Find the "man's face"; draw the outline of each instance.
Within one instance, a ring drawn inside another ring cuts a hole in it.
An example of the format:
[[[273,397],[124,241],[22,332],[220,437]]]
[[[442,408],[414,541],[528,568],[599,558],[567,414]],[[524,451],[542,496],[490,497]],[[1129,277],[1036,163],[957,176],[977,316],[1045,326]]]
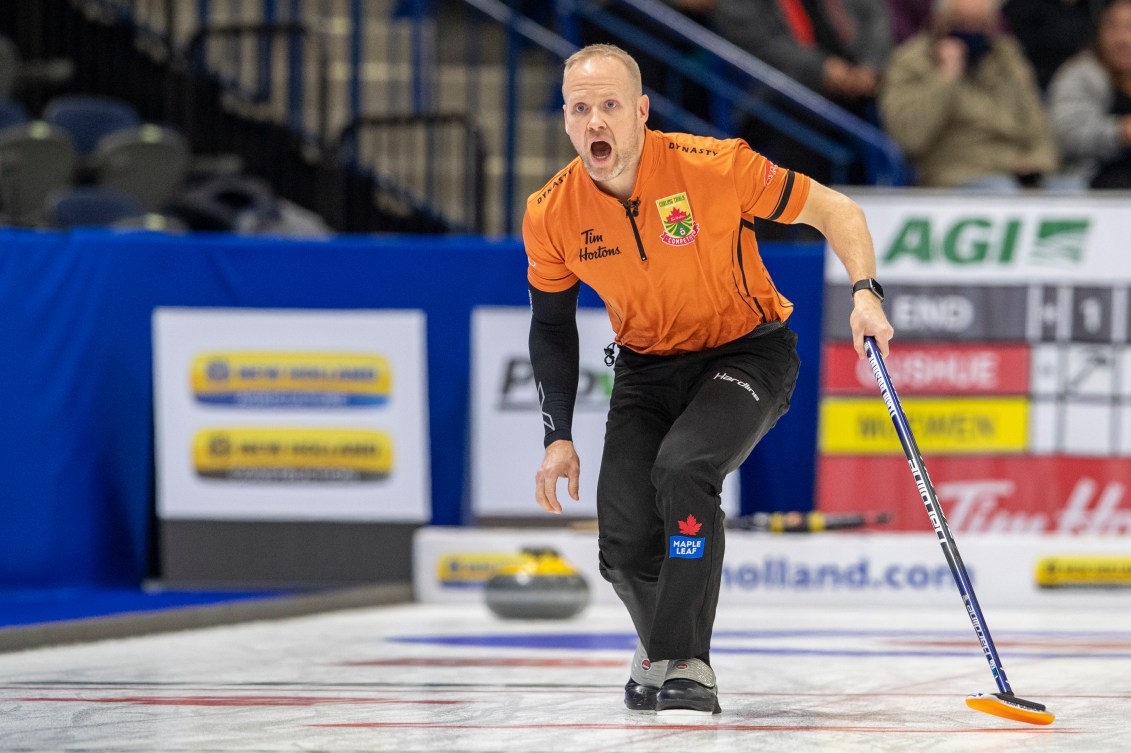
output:
[[[605,182],[614,180],[638,164],[648,108],[647,98],[634,91],[630,74],[622,62],[616,58],[596,57],[575,65],[566,73],[563,82],[565,129],[585,168],[594,181]]]
[[[949,11],[946,15],[948,29],[956,31],[979,32],[992,32],[995,26],[996,12],[993,0],[951,0],[949,4]]]
[[[1104,15],[1099,32],[1099,43],[1101,55],[1106,63],[1114,69],[1116,73],[1125,76],[1131,73],[1131,4],[1121,2],[1110,7]]]

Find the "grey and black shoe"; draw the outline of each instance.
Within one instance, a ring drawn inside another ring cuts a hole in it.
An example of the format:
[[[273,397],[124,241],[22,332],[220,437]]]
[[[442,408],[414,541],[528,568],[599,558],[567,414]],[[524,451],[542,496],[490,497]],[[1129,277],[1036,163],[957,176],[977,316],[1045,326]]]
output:
[[[631,711],[654,711],[656,707],[656,700],[657,694],[666,677],[668,666],[668,660],[652,662],[648,659],[642,644],[638,643],[630,671],[630,679],[625,686],[624,702],[627,709]]]
[[[711,667],[698,658],[685,660],[670,661],[664,683],[656,695],[655,708],[659,715],[686,715],[721,714],[721,708],[718,702],[715,675]]]

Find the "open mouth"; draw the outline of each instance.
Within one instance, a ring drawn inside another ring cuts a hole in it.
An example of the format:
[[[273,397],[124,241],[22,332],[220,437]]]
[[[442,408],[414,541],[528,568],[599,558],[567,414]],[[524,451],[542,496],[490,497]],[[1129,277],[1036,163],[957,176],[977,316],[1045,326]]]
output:
[[[598,161],[602,161],[609,158],[612,152],[612,147],[608,142],[602,141],[594,141],[590,147],[591,156]]]

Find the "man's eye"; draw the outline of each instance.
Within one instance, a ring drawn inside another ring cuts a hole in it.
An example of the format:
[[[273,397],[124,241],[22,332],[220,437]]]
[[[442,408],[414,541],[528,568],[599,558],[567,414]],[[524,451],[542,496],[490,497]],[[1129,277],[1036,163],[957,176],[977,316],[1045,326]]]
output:
[[[608,109],[614,109],[617,105],[618,104],[614,101],[607,101],[605,105],[607,110]]]

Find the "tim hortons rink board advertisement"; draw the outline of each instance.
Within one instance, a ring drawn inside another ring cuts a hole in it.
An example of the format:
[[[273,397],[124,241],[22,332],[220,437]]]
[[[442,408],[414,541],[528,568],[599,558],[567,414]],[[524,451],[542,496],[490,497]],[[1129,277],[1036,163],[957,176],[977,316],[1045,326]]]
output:
[[[855,196],[866,212],[875,243],[880,280],[886,288],[885,308],[897,334],[886,362],[952,529],[956,532],[1131,534],[1131,351],[1127,338],[1131,327],[1131,241],[1127,198],[901,196],[897,199],[863,191]],[[853,352],[847,322],[851,304],[843,270],[830,252],[827,261],[817,497],[821,511],[884,510],[894,514],[893,529],[927,530],[931,527],[871,371]]]
[[[424,316],[420,311],[217,310],[161,308],[154,313],[155,400],[157,449],[158,513],[162,519],[293,521],[427,521],[430,515]]]
[[[541,411],[527,347],[531,311],[525,307],[477,307],[472,314],[472,507],[477,518],[539,517],[546,515],[534,502],[534,475],[542,460],[544,432]],[[596,487],[614,371],[604,363],[604,348],[615,339],[605,309],[582,308],[577,311],[580,359],[579,383],[572,430],[581,465],[580,503],[567,498],[564,480],[559,482],[558,491],[565,517],[595,518]],[[725,480],[722,495],[724,509],[729,514],[738,514],[738,474],[732,474]]]

